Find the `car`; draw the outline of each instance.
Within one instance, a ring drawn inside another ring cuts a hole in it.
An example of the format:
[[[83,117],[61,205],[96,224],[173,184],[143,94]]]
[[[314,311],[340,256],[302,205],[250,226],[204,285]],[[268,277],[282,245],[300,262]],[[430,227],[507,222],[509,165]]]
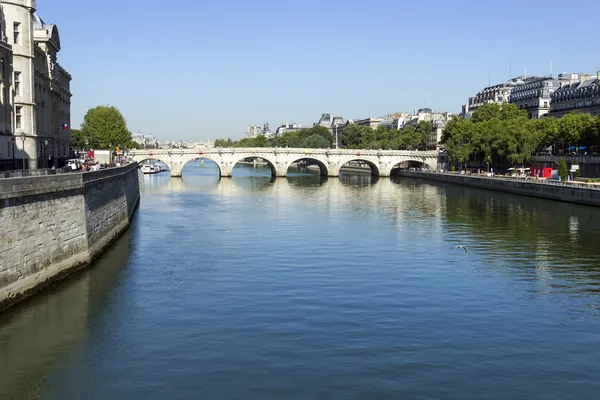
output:
[[[80,170],[82,168],[81,163],[82,162],[78,159],[70,159],[66,161],[66,166],[70,167],[72,171]]]

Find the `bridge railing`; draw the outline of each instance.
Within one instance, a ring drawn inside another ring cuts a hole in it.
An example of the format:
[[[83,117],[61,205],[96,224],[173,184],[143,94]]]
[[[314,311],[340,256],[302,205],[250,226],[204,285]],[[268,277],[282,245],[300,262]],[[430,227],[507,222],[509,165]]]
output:
[[[169,153],[182,154],[197,154],[217,152],[257,153],[263,152],[284,153],[321,154],[340,154],[344,155],[348,154],[357,155],[370,155],[374,156],[384,154],[410,156],[438,156],[438,150],[427,150],[423,151],[413,150],[387,150],[383,149],[377,150],[353,149],[331,149],[309,148],[270,147],[257,147],[243,148],[239,147],[219,148],[213,148],[185,149],[155,149],[133,150],[129,153],[132,155],[139,154],[149,155],[147,154],[164,154]]]
[[[489,180],[491,179],[499,181],[514,182],[516,181],[534,185],[545,185],[565,187],[571,187],[582,188],[592,190],[600,190],[600,185],[589,184],[584,182],[572,181],[559,181],[544,179],[535,179],[535,177],[520,177],[498,176],[494,175],[488,176],[461,174],[457,172],[445,172],[423,171],[409,171],[413,173],[435,175],[460,176],[469,179],[474,179]]]

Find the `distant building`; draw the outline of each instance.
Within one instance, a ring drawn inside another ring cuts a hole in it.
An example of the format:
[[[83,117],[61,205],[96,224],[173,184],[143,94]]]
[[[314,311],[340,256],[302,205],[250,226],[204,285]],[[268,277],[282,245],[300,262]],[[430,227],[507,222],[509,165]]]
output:
[[[246,137],[250,138],[254,138],[260,135],[263,135],[263,127],[262,127],[255,125],[250,125],[252,126],[248,126],[246,133]]]
[[[141,146],[146,149],[156,149],[160,147],[159,143],[156,138],[152,135],[145,135],[141,133],[136,133],[132,134],[132,136],[133,141]]]
[[[400,113],[389,114],[383,118],[379,125],[385,127],[389,130],[394,129],[400,129],[405,123],[408,117],[409,120],[411,116],[410,113],[404,113],[398,112]]]
[[[520,108],[526,110],[529,118],[540,118],[549,113],[552,93],[559,88],[559,80],[549,77],[535,77],[523,78],[522,84],[518,85],[513,88],[509,97],[509,103],[514,104]]]
[[[140,133],[133,133],[132,136],[132,141],[136,143],[141,146],[144,146],[145,144],[144,135]]]
[[[463,105],[462,112],[464,118],[469,119],[475,110],[485,105],[492,103],[500,105],[507,102],[514,85],[512,80],[501,84],[490,86],[483,89],[474,96],[469,98],[467,104]]]
[[[354,123],[358,125],[365,126],[369,126],[374,129],[377,129],[380,124],[384,119],[385,118],[363,118],[365,119],[360,119],[354,120]]]
[[[350,121],[345,121],[343,117],[339,116],[335,116],[329,113],[324,113],[319,120],[314,126],[323,126],[328,128],[334,139],[334,144],[335,148],[340,148],[342,144],[341,138],[344,127],[351,123]]]
[[[449,112],[438,112],[428,108],[414,110],[414,114],[406,116],[404,124],[399,126],[402,128],[409,125],[417,126],[419,122],[423,121],[430,122],[432,126],[432,132],[430,140],[426,147],[429,149],[435,149],[439,147],[442,136],[443,130],[448,122],[453,118],[453,114]]]
[[[280,136],[288,132],[291,132],[299,130],[304,129],[301,124],[287,122],[276,128],[275,136]]]
[[[576,110],[594,116],[600,116],[600,71],[596,76],[592,76],[585,74],[559,74],[559,80],[562,85],[551,94],[550,112],[550,116],[557,117],[561,117],[568,113]]]

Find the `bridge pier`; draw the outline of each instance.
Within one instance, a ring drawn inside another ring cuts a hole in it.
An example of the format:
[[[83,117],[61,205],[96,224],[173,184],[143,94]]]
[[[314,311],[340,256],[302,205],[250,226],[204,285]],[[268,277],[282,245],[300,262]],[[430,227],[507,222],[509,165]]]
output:
[[[183,167],[180,163],[174,162],[176,163],[169,163],[168,165],[170,172],[170,176],[173,177],[181,177],[182,175],[182,171]]]

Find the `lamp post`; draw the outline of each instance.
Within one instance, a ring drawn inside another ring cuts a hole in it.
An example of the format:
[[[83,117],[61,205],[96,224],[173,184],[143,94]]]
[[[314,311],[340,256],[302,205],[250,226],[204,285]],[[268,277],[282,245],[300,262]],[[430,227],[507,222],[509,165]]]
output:
[[[26,138],[26,136],[24,132],[20,135],[22,142],[22,169],[24,172],[25,168],[25,150],[24,145]]]
[[[336,123],[335,128],[335,149],[336,149],[340,148],[338,146],[339,141],[338,143],[338,126]]]
[[[12,170],[15,170],[15,145],[16,139],[14,136],[11,138],[12,148]]]
[[[44,140],[43,145],[44,143],[44,150],[43,154],[45,159],[45,167],[48,168],[47,149],[48,144],[48,140]]]

